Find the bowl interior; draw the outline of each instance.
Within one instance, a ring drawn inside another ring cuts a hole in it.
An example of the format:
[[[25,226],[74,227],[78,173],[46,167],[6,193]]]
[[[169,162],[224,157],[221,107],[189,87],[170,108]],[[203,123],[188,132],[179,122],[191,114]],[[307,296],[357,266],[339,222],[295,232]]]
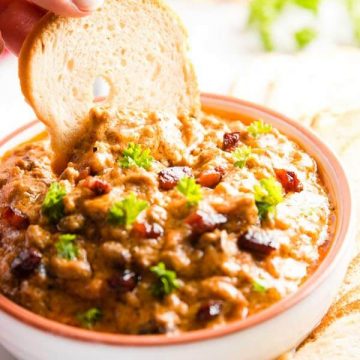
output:
[[[263,107],[236,99],[209,94],[204,94],[202,98],[203,110],[232,120],[239,119],[246,123],[259,118],[271,124],[297,143],[317,160],[320,171],[332,201],[336,209],[336,225],[333,232],[333,240],[326,256],[318,268],[300,288],[297,292],[282,300],[267,309],[244,320],[235,321],[223,327],[212,329],[205,329],[187,333],[174,337],[168,337],[164,335],[158,335],[142,337],[131,335],[119,335],[93,332],[68,326],[40,317],[17,305],[0,294],[0,309],[9,315],[32,327],[66,337],[83,341],[129,346],[153,346],[177,344],[205,340],[230,334],[234,332],[241,331],[270,319],[291,308],[311,293],[322,281],[326,280],[327,275],[336,264],[345,246],[346,235],[350,230],[353,214],[350,188],[342,166],[334,154],[316,135],[296,122]],[[39,121],[34,121],[12,133],[0,142],[0,153],[3,154],[15,146],[27,141],[44,130],[44,126]]]

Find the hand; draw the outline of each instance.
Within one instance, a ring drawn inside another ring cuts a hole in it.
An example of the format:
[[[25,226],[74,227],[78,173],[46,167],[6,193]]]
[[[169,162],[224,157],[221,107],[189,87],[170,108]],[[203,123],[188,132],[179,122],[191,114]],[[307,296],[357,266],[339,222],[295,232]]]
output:
[[[0,54],[5,45],[13,53],[18,54],[25,38],[35,25],[48,10],[62,16],[68,16],[79,17],[88,15],[102,4],[104,0],[0,0]]]

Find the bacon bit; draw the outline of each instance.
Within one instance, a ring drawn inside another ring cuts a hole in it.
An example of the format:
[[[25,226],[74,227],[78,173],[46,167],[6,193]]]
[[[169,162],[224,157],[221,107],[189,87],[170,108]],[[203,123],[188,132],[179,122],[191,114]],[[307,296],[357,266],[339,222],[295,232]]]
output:
[[[241,137],[241,133],[239,132],[235,132],[231,133],[225,133],[223,137],[223,150],[226,151],[230,152],[234,150],[238,145],[240,141]]]
[[[162,227],[158,224],[157,223],[151,224],[150,224],[146,222],[142,223],[136,222],[133,226],[133,230],[139,237],[144,238],[151,239],[155,239],[163,235],[164,231]]]
[[[192,229],[193,233],[200,234],[214,230],[221,225],[226,223],[227,219],[224,215],[220,214],[210,214],[200,210],[196,212],[191,214],[185,219],[185,223],[189,225]]]
[[[198,179],[198,183],[202,186],[204,187],[213,188],[217,186],[222,179],[222,178],[224,174],[224,169],[220,167],[218,167],[214,169],[207,170],[201,173]]]
[[[259,229],[249,229],[246,233],[242,234],[238,240],[238,247],[243,250],[253,251],[254,252],[263,255],[268,255],[275,251],[278,247],[273,238],[267,231]]]
[[[209,301],[201,306],[198,311],[196,315],[196,319],[200,322],[207,322],[212,320],[220,315],[222,310],[223,305],[221,301]]]
[[[5,207],[2,213],[2,216],[5,221],[10,225],[18,229],[24,229],[28,227],[30,222],[29,223],[29,218],[24,214],[18,210],[13,208],[9,206]]]
[[[38,251],[32,248],[26,249],[21,251],[18,256],[14,259],[11,265],[11,272],[16,276],[20,278],[24,278],[30,276],[38,267],[40,263],[42,258],[42,254]]]
[[[301,192],[303,189],[303,185],[298,178],[295,172],[289,171],[282,169],[275,169],[275,173],[278,180],[282,185],[286,193],[293,192]]]
[[[190,168],[188,167],[171,167],[161,171],[159,174],[159,181],[160,189],[165,190],[170,190],[174,188],[177,184],[179,180],[185,177],[192,177],[192,172]]]
[[[112,188],[110,184],[103,180],[96,178],[93,177],[89,177],[84,181],[83,186],[89,189],[93,192],[98,196],[100,196],[106,194],[110,192]]]

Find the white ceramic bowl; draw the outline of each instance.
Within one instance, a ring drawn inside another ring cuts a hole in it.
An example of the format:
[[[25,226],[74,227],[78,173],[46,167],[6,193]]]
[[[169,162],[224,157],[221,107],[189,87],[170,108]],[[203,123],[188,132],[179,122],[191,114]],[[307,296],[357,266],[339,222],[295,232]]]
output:
[[[220,328],[196,331],[173,337],[164,335],[146,336],[134,336],[97,333],[60,324],[38,316],[20,307],[4,297],[0,295],[0,342],[16,357],[23,360],[106,360],[160,360],[164,359],[179,360],[190,359],[203,360],[268,360],[273,359],[299,344],[311,331],[325,314],[329,307],[343,278],[350,259],[354,241],[354,212],[349,184],[341,164],[331,150],[310,131],[297,123],[262,107],[235,99],[207,94],[202,97],[204,109],[233,119],[248,121],[260,118],[274,126],[301,145],[308,153],[316,159],[330,195],[335,204],[337,221],[332,244],[325,258],[319,267],[297,292],[263,311],[244,320],[234,322]],[[34,122],[16,131],[0,143],[1,153],[27,140],[40,132],[43,128],[38,122]]]

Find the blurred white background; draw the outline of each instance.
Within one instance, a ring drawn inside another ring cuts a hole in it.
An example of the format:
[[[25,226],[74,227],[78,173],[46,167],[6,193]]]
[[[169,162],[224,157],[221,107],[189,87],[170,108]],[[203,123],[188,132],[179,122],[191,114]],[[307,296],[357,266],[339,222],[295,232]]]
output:
[[[168,0],[179,14],[187,26],[190,36],[191,56],[195,65],[202,91],[226,94],[233,92],[250,72],[258,72],[252,68],[253,63],[264,57],[264,52],[258,33],[247,28],[248,10],[247,1],[224,1],[178,0]],[[314,51],[333,46],[334,43],[346,45],[354,43],[352,27],[344,4],[346,0],[323,0],[318,16],[299,8],[289,7],[284,14],[274,26],[273,32],[277,50],[286,53],[293,52],[295,48],[293,37],[294,30],[307,26],[311,26],[317,29],[320,37],[309,47]],[[0,59],[0,93],[2,117],[0,124],[0,134],[4,135],[18,126],[34,117],[32,112],[24,102],[19,88],[16,59],[10,55]],[[242,97],[247,97],[247,93],[240,91]],[[252,98],[249,93],[250,100],[257,100]]]

